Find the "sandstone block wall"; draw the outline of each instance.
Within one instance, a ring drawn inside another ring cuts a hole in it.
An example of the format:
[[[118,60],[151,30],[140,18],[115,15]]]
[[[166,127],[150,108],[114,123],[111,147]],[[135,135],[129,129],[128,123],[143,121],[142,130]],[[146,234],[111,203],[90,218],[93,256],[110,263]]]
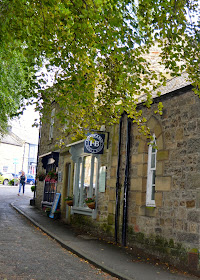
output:
[[[200,172],[200,125],[200,99],[189,89],[180,91],[176,94],[163,96],[162,100],[164,107],[162,116],[152,116],[157,104],[154,104],[151,109],[144,109],[144,114],[148,121],[147,123],[150,128],[156,135],[158,151],[157,156],[156,181],[156,191],[155,196],[156,208],[150,209],[145,206],[146,185],[147,173],[147,140],[140,136],[136,127],[133,127],[131,137],[131,156],[130,187],[128,222],[129,226],[136,232],[141,232],[148,236],[155,235],[159,235],[168,240],[172,239],[174,242],[183,244],[188,248],[195,248],[199,246],[199,219],[200,211],[199,204]]]
[[[142,108],[151,132],[156,134],[157,151],[155,198],[156,207],[146,207],[146,193],[148,150],[148,140],[138,132],[136,125],[132,124],[131,131],[131,145],[129,159],[130,166],[129,175],[127,245],[135,244],[146,250],[156,250],[161,253],[170,254],[179,259],[185,258],[187,251],[193,248],[199,248],[200,181],[200,100],[189,87],[172,94],[167,94],[157,100],[163,102],[164,107],[162,116],[154,114],[157,104],[153,104],[151,109]],[[104,152],[100,159],[100,166],[107,166],[105,193],[98,193],[98,211],[96,221],[89,217],[74,215],[71,222],[77,221],[78,225],[84,222],[91,226],[89,230],[100,234],[102,229],[107,236],[114,238],[116,206],[116,188],[118,157],[119,125],[108,129],[109,135]],[[126,135],[127,116],[123,117],[121,140],[120,167],[119,202],[118,233],[120,243],[123,214],[125,170],[126,164]],[[58,185],[58,189],[64,198],[67,189],[66,164],[72,163],[69,152],[61,154],[58,170],[62,172],[62,181]],[[43,125],[40,154],[55,150],[56,139],[49,140],[49,123]],[[43,185],[39,182],[37,189],[37,198],[36,203],[39,207],[43,196]],[[62,216],[64,217],[67,211],[62,197]],[[70,175],[73,182],[73,168]],[[73,183],[71,183],[70,191],[72,194]],[[42,170],[41,160],[38,169]]]

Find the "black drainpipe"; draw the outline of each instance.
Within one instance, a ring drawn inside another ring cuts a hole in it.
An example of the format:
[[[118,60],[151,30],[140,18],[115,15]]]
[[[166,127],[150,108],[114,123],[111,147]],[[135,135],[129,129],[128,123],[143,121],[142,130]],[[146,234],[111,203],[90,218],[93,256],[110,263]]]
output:
[[[124,195],[123,212],[123,216],[122,233],[122,245],[125,246],[126,246],[126,240],[127,222],[127,214],[128,204],[127,206],[128,201],[128,197],[129,181],[129,164],[130,146],[130,139],[131,125],[131,121],[127,116],[127,127],[126,144],[126,165],[125,172],[124,189]]]
[[[119,129],[119,134],[118,151],[118,158],[117,173],[116,190],[116,199],[115,222],[115,243],[119,242],[118,241],[118,225],[119,209],[119,191],[120,193],[119,184],[119,180],[120,164],[121,147],[121,138],[122,122],[122,117],[120,118]]]
[[[36,180],[38,174],[38,170],[39,156],[40,145],[41,135],[41,115],[40,118],[39,130],[38,141],[38,145],[37,158],[36,173],[35,180],[35,184],[34,197],[34,201],[36,197],[37,180],[37,178]]]

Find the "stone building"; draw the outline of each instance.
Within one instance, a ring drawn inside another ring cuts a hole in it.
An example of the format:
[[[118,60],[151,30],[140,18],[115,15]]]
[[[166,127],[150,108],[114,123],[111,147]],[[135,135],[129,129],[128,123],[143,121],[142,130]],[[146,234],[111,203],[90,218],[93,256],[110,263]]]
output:
[[[132,248],[136,248],[177,265],[181,264],[192,270],[198,271],[199,267],[198,257],[199,245],[200,177],[200,98],[194,94],[191,86],[183,76],[169,81],[166,87],[161,89],[163,95],[154,98],[154,103],[150,109],[142,108],[153,138],[151,143],[138,132],[137,126],[128,119],[126,114],[122,115],[119,125],[107,128],[100,133],[105,135],[104,150],[102,154],[88,153],[84,149],[85,140],[72,143],[68,139],[65,146],[60,149],[54,146],[59,132],[58,126],[54,124],[56,105],[52,103],[52,111],[49,122],[42,125],[38,172],[52,170],[58,173],[58,180],[53,182],[52,186],[44,181],[37,181],[36,206],[51,205],[56,192],[61,193],[60,207],[62,212],[61,217],[64,221],[99,236]],[[85,198],[95,196],[96,202],[95,209],[90,209],[85,202]],[[163,102],[164,107],[162,115],[154,115],[155,107],[159,101]],[[73,195],[73,206],[66,205],[64,198],[69,195]]]

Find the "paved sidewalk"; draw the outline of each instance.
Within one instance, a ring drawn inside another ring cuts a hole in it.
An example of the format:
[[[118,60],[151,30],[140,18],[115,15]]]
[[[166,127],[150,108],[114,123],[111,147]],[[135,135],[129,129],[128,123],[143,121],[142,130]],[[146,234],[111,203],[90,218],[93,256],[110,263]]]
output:
[[[29,220],[36,226],[46,233],[62,245],[63,247],[88,261],[111,275],[120,279],[129,280],[178,280],[195,280],[200,278],[179,272],[165,265],[147,263],[150,261],[148,257],[144,260],[138,256],[129,253],[126,249],[93,237],[86,235],[78,235],[67,225],[59,221],[47,217],[44,212],[39,210],[35,207],[30,205],[30,199],[26,197],[20,197],[10,205]]]

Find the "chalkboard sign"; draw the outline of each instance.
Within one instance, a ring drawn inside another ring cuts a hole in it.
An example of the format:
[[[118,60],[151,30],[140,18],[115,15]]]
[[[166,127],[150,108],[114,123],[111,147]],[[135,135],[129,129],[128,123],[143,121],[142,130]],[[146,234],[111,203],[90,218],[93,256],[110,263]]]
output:
[[[56,193],[55,196],[51,209],[50,215],[49,216],[50,218],[54,218],[54,214],[57,209],[57,208],[61,195],[60,193]]]

